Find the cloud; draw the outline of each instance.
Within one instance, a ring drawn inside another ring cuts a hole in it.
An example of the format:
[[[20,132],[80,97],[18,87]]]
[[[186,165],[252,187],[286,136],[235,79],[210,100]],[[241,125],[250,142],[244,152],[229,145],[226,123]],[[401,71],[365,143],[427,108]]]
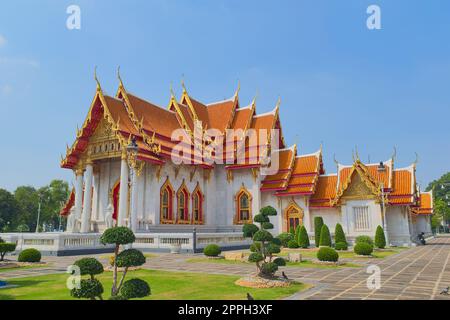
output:
[[[0,34],[0,47],[4,46],[5,44],[6,46],[7,41],[5,37],[4,36]]]

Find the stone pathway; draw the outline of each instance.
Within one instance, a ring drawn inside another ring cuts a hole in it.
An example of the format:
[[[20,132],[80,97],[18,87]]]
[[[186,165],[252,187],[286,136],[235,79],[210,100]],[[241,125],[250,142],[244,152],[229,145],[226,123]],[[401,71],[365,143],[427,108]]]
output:
[[[450,295],[446,296],[440,294],[441,290],[450,285],[450,236],[446,237],[440,237],[429,241],[427,245],[409,249],[383,259],[376,259],[352,261],[363,265],[362,268],[323,269],[299,267],[300,268],[288,267],[281,268],[290,278],[315,285],[312,289],[293,295],[288,299],[313,299],[317,300],[330,299],[390,299],[394,300],[417,299],[450,299]],[[160,253],[148,259],[144,267],[148,269],[216,274],[239,275],[244,276],[255,271],[255,267],[249,264],[190,263],[185,260],[201,256],[192,254],[177,255],[166,253]],[[50,267],[3,272],[0,271],[0,279],[7,279],[65,272],[66,267],[81,257],[44,257],[45,261],[51,263]],[[369,265],[377,265],[381,271],[380,289],[376,290],[368,289],[366,283],[370,274],[366,272]],[[98,258],[106,255],[92,255]],[[107,259],[101,259],[103,263],[107,263]]]

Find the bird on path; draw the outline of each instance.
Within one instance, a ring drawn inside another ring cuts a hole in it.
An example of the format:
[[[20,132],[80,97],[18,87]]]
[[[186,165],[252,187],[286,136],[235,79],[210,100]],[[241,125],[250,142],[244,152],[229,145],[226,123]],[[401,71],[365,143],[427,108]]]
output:
[[[447,287],[441,291],[440,294],[443,295],[449,295],[449,293],[450,287]]]
[[[282,277],[286,280],[288,280],[288,278],[284,271],[282,271]]]
[[[247,293],[247,300],[254,300],[254,297],[249,293]]]

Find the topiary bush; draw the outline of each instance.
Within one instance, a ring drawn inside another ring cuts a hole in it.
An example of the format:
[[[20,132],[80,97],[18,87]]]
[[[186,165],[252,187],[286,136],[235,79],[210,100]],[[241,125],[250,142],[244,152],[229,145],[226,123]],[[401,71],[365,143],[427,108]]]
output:
[[[127,270],[127,268],[131,267],[135,267],[143,265],[145,263],[146,259],[142,252],[136,249],[127,249],[118,254],[117,259],[117,266],[123,268],[125,268],[125,273]]]
[[[255,233],[260,229],[254,224],[244,224],[242,229],[243,233],[243,236],[247,238],[253,237],[254,233]]]
[[[294,227],[290,227],[289,229],[289,233],[293,235],[295,238],[295,231]]]
[[[339,254],[333,248],[329,247],[321,247],[317,253],[317,256],[318,260],[323,261],[333,262],[337,262],[339,258]]]
[[[288,243],[288,248],[295,249],[295,248],[299,248],[299,246],[296,240],[290,240]]]
[[[337,223],[335,227],[335,242],[337,245],[338,241],[340,243],[347,243],[346,237],[341,224],[339,223]]]
[[[308,248],[310,245],[309,237],[306,228],[303,226],[301,226],[299,234],[298,243],[299,247],[302,248]]]
[[[135,236],[131,229],[121,226],[117,226],[119,227],[113,227],[105,230],[101,237],[100,238],[100,242],[103,244],[112,244],[121,245],[133,243],[135,240]]]
[[[377,226],[375,237],[375,245],[377,248],[384,249],[386,246],[386,240],[383,228],[381,226]]]
[[[115,295],[117,296],[112,296],[107,300],[127,300],[126,298],[121,296],[122,295]]]
[[[365,235],[361,235],[361,236],[356,237],[355,241],[356,245],[358,243],[366,243],[372,246],[373,246],[373,239],[372,241],[371,237]]]
[[[290,233],[286,232],[284,232],[280,234],[276,237],[281,241],[281,245],[284,247],[287,247],[290,240],[294,240],[294,236]]]
[[[331,237],[329,229],[327,225],[325,224],[323,224],[321,229],[320,238],[320,246],[326,246],[331,247]]]
[[[261,249],[261,243],[257,242],[256,242],[250,245],[250,251],[253,252],[259,252]]]
[[[272,262],[266,262],[261,265],[261,270],[262,274],[266,276],[270,276],[274,274],[278,269],[278,265],[276,263]]]
[[[40,262],[41,258],[41,254],[38,250],[33,248],[29,248],[22,251],[20,253],[18,257],[18,261],[21,262]]]
[[[314,224],[315,242],[315,246],[318,247],[320,246],[320,240],[321,230],[324,223],[323,222],[323,218],[321,217],[315,217],[314,220]]]
[[[219,256],[221,252],[221,248],[216,244],[210,244],[206,246],[203,251],[204,255],[205,255],[209,257],[215,257]]]
[[[264,260],[264,256],[259,252],[253,252],[249,255],[248,260],[250,262],[257,263]]]
[[[3,239],[1,243],[0,241],[0,261],[3,261],[6,254],[6,253],[15,251],[16,247],[16,243],[9,243],[3,241]]]
[[[285,259],[281,257],[278,257],[274,259],[273,262],[274,263],[278,266],[284,266],[286,265],[286,261]]]
[[[93,280],[94,276],[95,275],[100,274],[104,272],[104,270],[103,266],[97,259],[93,258],[83,258],[78,260],[73,264],[80,268],[80,275],[90,275]]]
[[[356,254],[361,255],[368,256],[372,254],[373,250],[373,246],[365,242],[358,242],[354,247],[354,251]]]
[[[335,245],[335,249],[338,250],[348,250],[348,244],[345,242],[336,242]]]
[[[80,288],[73,288],[70,292],[71,296],[77,298],[81,298],[95,300],[98,298],[102,301],[102,295],[104,291],[103,287],[100,281],[96,279],[81,279],[80,284]]]
[[[121,296],[126,299],[141,298],[151,295],[151,291],[150,287],[146,281],[139,279],[135,278],[133,279],[127,280],[123,285],[120,290],[120,296]]]
[[[294,240],[298,241],[297,242],[297,243],[299,242],[300,230],[301,226],[299,225],[298,225],[295,230]]]

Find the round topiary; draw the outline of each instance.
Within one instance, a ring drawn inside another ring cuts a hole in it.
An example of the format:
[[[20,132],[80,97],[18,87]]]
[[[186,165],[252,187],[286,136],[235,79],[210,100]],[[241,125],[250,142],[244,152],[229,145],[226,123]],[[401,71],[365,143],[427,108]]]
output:
[[[325,223],[322,227],[321,231],[320,240],[320,246],[326,246],[331,247],[331,237],[329,229],[327,225]]]
[[[95,275],[103,273],[104,269],[103,266],[97,259],[93,258],[83,258],[78,260],[73,264],[80,268],[80,275],[89,275],[92,277]]]
[[[41,258],[41,254],[38,250],[33,248],[29,248],[22,251],[20,253],[18,257],[18,261],[21,262],[40,262]]]
[[[301,226],[299,225],[295,228],[294,239],[295,240],[297,241],[298,244],[299,240]]]
[[[337,262],[339,258],[339,254],[333,248],[329,247],[321,247],[317,253],[317,256],[318,260],[323,261],[333,262]]]
[[[259,252],[261,248],[261,243],[259,242],[254,242],[256,243],[252,243],[250,246],[250,251],[253,252]]]
[[[300,229],[299,235],[298,242],[299,247],[304,248],[308,248],[310,245],[309,237],[306,229],[303,225]]]
[[[372,254],[373,250],[373,246],[367,243],[363,242],[358,242],[354,247],[354,252],[359,255],[361,255],[368,256]]]
[[[264,215],[265,216],[276,216],[277,214],[277,213],[276,209],[271,206],[266,206],[260,209],[260,214]]]
[[[249,255],[248,260],[250,262],[255,262],[253,263],[259,262],[263,260],[264,260],[264,258],[262,254],[258,252],[253,252]]]
[[[319,247],[320,245],[320,240],[321,230],[324,223],[323,222],[323,218],[321,217],[315,217],[314,219],[314,223],[315,243],[316,247]]]
[[[124,283],[120,290],[120,292],[121,296],[127,299],[140,298],[142,298],[150,295],[151,291],[150,287],[146,281],[136,278],[125,281]]]
[[[269,231],[263,230],[259,230],[254,234],[253,239],[255,241],[265,241],[267,242],[272,241],[273,237],[271,233]]]
[[[127,300],[126,298],[120,295],[115,295],[117,296],[112,296],[107,300]]]
[[[266,247],[265,249],[267,254],[275,254],[280,253],[281,249],[282,248],[278,245],[274,243],[269,243]]]
[[[386,240],[383,228],[380,226],[378,226],[376,230],[375,239],[375,245],[377,248],[384,249],[386,246]]]
[[[111,244],[122,245],[132,243],[135,241],[135,236],[132,230],[126,227],[120,226],[116,227],[113,227],[105,230],[101,237],[100,238],[100,242],[103,244]]]
[[[278,266],[284,266],[286,265],[286,261],[285,259],[281,257],[278,257],[274,259],[273,262],[274,263]]]
[[[272,262],[266,262],[261,265],[261,273],[265,275],[271,276],[272,275],[278,270],[278,266],[276,263]]]
[[[268,217],[269,216],[266,216],[262,214],[256,214],[254,218],[254,222],[261,223],[268,222],[270,221]]]
[[[95,298],[99,297],[103,294],[104,290],[102,285],[100,281],[96,279],[82,279],[80,282],[80,289],[74,288],[71,291],[71,296],[77,298],[81,298],[95,300]]]
[[[372,241],[371,237],[364,235],[363,235],[356,237],[355,242],[356,243],[366,243],[372,246],[373,246],[373,239]]]
[[[348,244],[345,242],[336,242],[335,247],[336,250],[347,250],[348,248]]]
[[[287,232],[284,232],[280,234],[276,237],[281,240],[281,244],[283,247],[287,247],[290,240],[294,240],[294,238],[292,234]]]
[[[274,225],[272,223],[268,222],[263,222],[261,225],[262,228],[268,230],[270,230],[274,228]]]
[[[341,224],[339,223],[337,223],[335,227],[335,243],[339,243],[337,242],[343,243],[347,243],[346,237]]]
[[[219,256],[221,252],[221,248],[216,244],[210,244],[206,246],[203,251],[204,255],[205,255],[209,257],[215,257]]]
[[[297,241],[295,240],[290,240],[288,243],[288,248],[295,249],[293,248],[297,248],[299,247]]]
[[[120,267],[135,267],[143,265],[145,263],[146,259],[142,252],[136,249],[127,249],[118,254],[117,259],[117,266]]]
[[[274,237],[271,242],[274,244],[275,244],[281,247],[282,245],[281,240],[279,238],[275,237]]]
[[[15,251],[16,247],[16,243],[14,243],[0,242],[0,261],[3,261],[6,254],[6,253]]]
[[[245,237],[248,238],[254,237],[252,236],[260,229],[254,224],[244,224],[242,229],[244,238]]]

